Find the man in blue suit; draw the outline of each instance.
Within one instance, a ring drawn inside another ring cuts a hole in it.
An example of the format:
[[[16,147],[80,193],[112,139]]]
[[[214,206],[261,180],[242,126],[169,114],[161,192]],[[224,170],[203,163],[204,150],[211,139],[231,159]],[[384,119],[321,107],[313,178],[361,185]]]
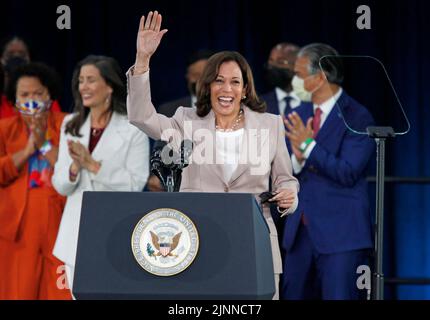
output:
[[[358,135],[349,130],[345,124],[344,119],[350,127],[362,130],[373,124],[373,119],[367,109],[349,96],[340,86],[343,79],[342,64],[337,52],[326,44],[312,44],[300,49],[294,69],[296,74],[292,82],[295,91],[304,103],[287,116],[285,123],[287,128],[286,133],[291,151],[294,171],[300,182],[299,205],[297,211],[286,219],[282,246],[285,251],[284,268],[282,277],[281,294],[283,299],[359,299],[360,293],[356,285],[357,277],[357,267],[368,263],[369,254],[372,247],[372,227],[365,175],[366,168],[375,148],[374,141],[365,135]]]

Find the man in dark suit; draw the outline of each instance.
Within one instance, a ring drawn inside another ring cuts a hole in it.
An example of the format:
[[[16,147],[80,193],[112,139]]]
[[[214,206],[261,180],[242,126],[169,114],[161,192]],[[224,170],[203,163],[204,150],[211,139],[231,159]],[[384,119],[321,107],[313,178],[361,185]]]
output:
[[[292,91],[291,81],[294,75],[294,65],[299,49],[299,47],[293,44],[287,43],[280,43],[272,48],[267,62],[265,66],[266,71],[265,78],[267,84],[272,90],[260,96],[267,104],[267,112],[274,114],[279,114],[283,115],[300,105],[300,98]]]
[[[187,71],[185,76],[187,83],[187,87],[189,91],[189,95],[180,98],[172,101],[167,102],[162,105],[158,108],[158,112],[163,114],[169,117],[173,116],[179,106],[188,107],[194,107],[194,103],[196,102],[196,84],[198,80],[202,74],[205,67],[208,59],[213,53],[208,50],[201,50],[194,53],[189,57],[188,62]]]
[[[26,44],[24,40],[18,37],[14,36],[6,41],[2,47],[1,51],[0,62],[3,66],[4,70],[4,87],[6,88],[9,80],[8,80],[10,76],[18,66],[29,63],[31,59],[28,45]]]
[[[357,267],[366,264],[372,247],[372,227],[365,175],[366,168],[375,149],[374,141],[367,136],[355,134],[346,127],[343,117],[351,128],[364,128],[373,125],[373,118],[366,108],[349,96],[340,86],[343,79],[342,64],[337,52],[326,44],[312,44],[300,49],[294,70],[296,74],[292,82],[293,89],[305,103],[288,115],[285,121],[294,171],[300,183],[299,206],[295,213],[286,219],[283,240],[283,247],[285,254],[281,293],[284,299],[357,299],[361,296],[356,284],[357,278]]]
[[[291,81],[294,75],[294,66],[299,47],[290,43],[283,42],[274,46],[271,51],[266,64],[265,65],[265,80],[267,84],[272,90],[259,97],[267,103],[267,112],[278,115],[284,115],[288,113],[293,109],[299,106],[301,102],[298,96],[292,91]],[[274,205],[271,209],[272,216],[278,231],[279,239],[281,242],[284,225],[284,218],[282,220]]]
[[[163,104],[158,108],[158,112],[167,116],[168,117],[172,117],[180,106],[187,107],[195,107],[194,104],[197,100],[196,95],[196,84],[198,80],[202,74],[208,60],[213,53],[212,51],[208,50],[199,50],[191,55],[188,60],[187,71],[185,77],[187,82],[187,86],[190,94],[175,100],[167,102]],[[156,176],[151,174],[148,179],[147,188],[150,191],[155,191],[159,192],[164,191],[160,181]]]

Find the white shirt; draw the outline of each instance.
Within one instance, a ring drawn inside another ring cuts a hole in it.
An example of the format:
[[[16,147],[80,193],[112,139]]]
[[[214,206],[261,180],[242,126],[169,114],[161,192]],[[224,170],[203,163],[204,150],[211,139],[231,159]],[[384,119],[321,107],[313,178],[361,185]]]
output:
[[[197,97],[195,95],[191,95],[191,106],[192,108],[196,108],[195,102],[196,103],[197,101]]]
[[[316,109],[320,107],[321,111],[320,131],[322,127],[329,114],[335,106],[337,101],[343,92],[342,88],[340,88],[337,93],[321,104],[320,105],[314,104],[313,107],[314,115]],[[296,174],[300,173],[303,168],[305,164],[316,144],[315,140],[309,144],[306,150],[303,154],[305,160],[300,164],[297,159],[294,153],[291,158],[294,173]]]
[[[292,98],[290,102],[290,105],[292,109],[296,108],[297,107],[301,104],[301,101],[297,95],[292,91],[288,93],[278,87],[275,88],[275,93],[277,98],[279,109],[280,114],[283,115],[285,111],[286,105],[286,101],[283,99],[288,96]]]
[[[216,160],[217,164],[224,164],[223,167],[224,178],[227,183],[231,178],[233,173],[237,168],[239,163],[240,155],[244,132],[243,128],[240,129],[235,131],[225,132],[217,130],[216,133]]]

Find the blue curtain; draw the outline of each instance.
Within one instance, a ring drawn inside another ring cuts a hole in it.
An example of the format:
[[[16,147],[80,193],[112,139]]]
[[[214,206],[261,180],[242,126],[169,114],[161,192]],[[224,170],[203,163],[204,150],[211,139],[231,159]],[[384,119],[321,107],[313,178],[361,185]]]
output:
[[[430,120],[430,98],[428,92],[428,82],[427,77],[430,70],[428,55],[430,48],[428,40],[425,35],[429,35],[430,28],[428,12],[428,6],[420,1],[407,1],[397,4],[396,13],[399,17],[399,23],[393,26],[393,34],[397,35],[397,40],[391,47],[395,53],[391,54],[392,73],[398,91],[411,122],[411,131],[406,136],[396,138],[390,147],[394,149],[394,174],[401,176],[430,176],[430,128],[428,124]],[[425,277],[430,278],[430,184],[425,185],[400,185],[395,187],[393,203],[395,204],[393,212],[386,212],[394,215],[395,225],[392,231],[395,235],[394,239],[396,274],[400,277]],[[398,299],[430,299],[430,286],[400,286],[398,290]]]

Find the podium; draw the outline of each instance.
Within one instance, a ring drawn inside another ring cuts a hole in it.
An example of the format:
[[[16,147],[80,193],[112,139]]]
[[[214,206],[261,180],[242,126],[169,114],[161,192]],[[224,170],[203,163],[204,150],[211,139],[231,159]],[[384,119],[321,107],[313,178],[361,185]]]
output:
[[[74,296],[78,299],[156,299],[161,300],[216,299],[239,299],[243,300],[260,299],[272,299],[275,289],[273,265],[269,229],[253,194],[235,193],[156,193],[134,192],[85,192],[83,197],[73,290]],[[170,208],[180,211],[190,218],[198,232],[199,243],[197,255],[188,268],[177,274],[168,277],[152,274],[141,267],[136,259],[132,249],[132,236],[136,226],[145,215],[160,208]]]

